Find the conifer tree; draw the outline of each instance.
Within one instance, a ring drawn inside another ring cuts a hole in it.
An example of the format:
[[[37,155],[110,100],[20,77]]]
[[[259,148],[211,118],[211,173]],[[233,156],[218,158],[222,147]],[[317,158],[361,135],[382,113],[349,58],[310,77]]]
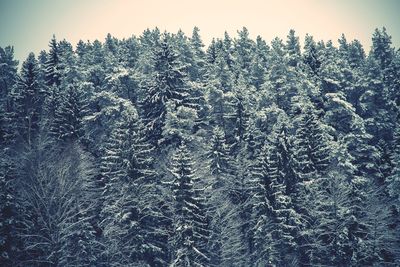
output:
[[[54,119],[52,122],[51,127],[52,135],[56,138],[65,141],[71,141],[78,140],[82,135],[82,121],[84,114],[85,108],[79,86],[74,84],[68,86],[66,90],[59,95],[60,99],[54,99],[59,102],[59,106],[55,109]]]
[[[166,109],[167,100],[175,102],[177,108],[182,105],[188,100],[188,94],[185,74],[182,65],[180,65],[177,55],[169,43],[168,37],[164,36],[164,37],[160,45],[156,50],[154,56],[154,73],[151,79],[147,85],[147,92],[142,103],[145,119],[145,125],[149,130],[148,134],[152,144],[156,144],[162,138],[162,129],[165,123]]]
[[[266,145],[261,152],[257,167],[254,172],[254,196],[253,213],[254,225],[253,229],[254,235],[254,259],[257,266],[272,265],[284,266],[296,261],[296,245],[295,240],[296,232],[296,228],[300,224],[299,217],[293,208],[290,197],[286,194],[286,190],[284,182],[285,176],[282,167],[279,163],[280,154],[278,150],[278,141],[274,140],[269,148]]]
[[[285,48],[286,48],[288,55],[289,58],[288,63],[291,66],[296,67],[300,62],[301,58],[300,45],[299,41],[299,37],[295,36],[295,31],[292,29],[291,29],[288,34]]]
[[[139,122],[130,120],[119,122],[111,135],[103,157],[101,161],[101,166],[104,188],[102,199],[103,205],[101,214],[103,231],[106,243],[111,245],[105,252],[109,264],[137,264],[145,262],[153,266],[162,266],[166,261],[166,251],[167,233],[163,231],[164,215],[158,210],[160,201],[157,189],[157,176],[152,165],[152,148],[145,140],[142,127]]]
[[[198,179],[193,168],[194,162],[186,145],[182,143],[173,156],[171,164],[171,173],[174,179],[170,182],[175,202],[174,205],[175,209],[173,222],[175,235],[172,238],[173,258],[170,266],[206,266],[209,259],[208,252],[205,250],[209,235],[208,224],[205,213],[203,190],[198,187]]]
[[[49,44],[50,49],[47,56],[47,61],[45,65],[45,68],[46,82],[48,86],[53,86],[51,85],[59,86],[61,83],[60,65],[60,55],[59,46],[54,35]]]
[[[41,107],[43,103],[43,94],[39,80],[39,73],[37,60],[32,52],[23,64],[17,84],[17,90],[14,95],[15,99],[15,107],[17,115],[19,119],[18,127],[20,131],[20,134],[25,141],[30,145],[34,136],[35,132],[37,132],[39,128],[39,121],[41,113]]]

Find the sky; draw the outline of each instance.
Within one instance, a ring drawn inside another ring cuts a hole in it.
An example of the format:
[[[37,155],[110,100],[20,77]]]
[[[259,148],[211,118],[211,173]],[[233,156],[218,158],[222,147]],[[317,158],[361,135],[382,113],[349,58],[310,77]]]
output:
[[[203,40],[207,45],[213,37],[223,37],[225,30],[234,38],[238,30],[245,26],[253,39],[259,34],[269,43],[275,36],[285,39],[290,29],[294,29],[302,41],[306,33],[313,35],[316,40],[331,40],[335,43],[343,32],[348,40],[358,39],[368,52],[370,48],[372,34],[375,28],[386,27],[396,48],[400,48],[400,0],[197,0],[38,0],[0,0],[0,48],[9,45],[14,46],[15,56],[20,61],[24,60],[30,51],[37,54],[44,49],[48,49],[48,43],[54,33],[58,40],[65,39],[75,45],[80,39],[92,41],[96,39],[103,41],[108,32],[118,38],[127,38],[133,35],[139,36],[146,28],[158,27],[162,31],[176,32],[181,28],[189,37],[194,26],[198,26]]]

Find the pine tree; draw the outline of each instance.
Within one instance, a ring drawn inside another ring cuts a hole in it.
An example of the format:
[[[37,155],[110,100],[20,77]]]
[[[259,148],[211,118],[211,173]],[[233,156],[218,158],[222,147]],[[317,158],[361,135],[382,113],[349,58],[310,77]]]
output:
[[[198,187],[198,179],[193,168],[194,162],[186,145],[182,143],[173,156],[171,164],[171,173],[174,179],[170,182],[172,190],[175,210],[174,215],[174,234],[172,237],[173,257],[171,266],[206,266],[209,259],[207,250],[205,250],[208,239],[208,224],[205,213],[203,190]]]
[[[124,186],[122,194],[120,215],[121,217],[120,225],[122,249],[132,260],[145,262],[151,266],[163,266],[167,261],[167,242],[168,234],[166,228],[170,222],[164,218],[165,214],[158,209],[164,201],[160,198],[160,193],[157,187],[160,184],[158,180],[159,176],[154,169],[153,147],[147,143],[144,129],[140,121],[135,121],[129,137],[131,144],[129,152],[128,165],[128,183]]]
[[[101,250],[93,223],[95,215],[95,202],[99,196],[96,185],[94,165],[92,163],[92,159],[82,148],[79,144],[73,143],[70,148],[64,149],[63,154],[70,158],[80,175],[82,181],[81,188],[74,193],[76,198],[71,207],[71,213],[75,215],[63,221],[61,233],[64,237],[61,243],[60,264],[64,266],[91,266],[101,264],[100,256]]]
[[[321,124],[317,119],[310,106],[301,113],[299,124],[295,136],[295,151],[294,155],[296,163],[296,171],[300,181],[308,181],[313,178],[316,174],[325,172],[329,164],[329,149],[326,135],[321,128]]]
[[[393,141],[393,145],[394,147],[391,158],[391,163],[393,167],[393,168],[389,177],[387,177],[387,184],[389,192],[389,194],[394,200],[395,206],[398,212],[400,213],[400,126],[399,122],[396,126],[395,133]]]
[[[15,139],[18,131],[17,122],[17,117],[15,105],[13,89],[17,80],[17,69],[18,61],[14,60],[14,52],[13,47],[8,46],[4,48],[4,49],[0,47],[0,62],[1,66],[0,73],[0,111],[0,147],[1,147],[13,139]]]
[[[254,49],[254,42],[249,37],[249,33],[246,27],[243,27],[242,30],[238,31],[238,37],[235,41],[234,48],[235,46],[234,56],[235,54],[235,64],[237,69],[242,73],[243,77],[249,77],[250,69],[250,64],[252,61],[252,57]],[[228,64],[229,66],[229,61]]]
[[[54,35],[49,44],[50,49],[47,57],[47,61],[45,65],[45,68],[46,82],[48,86],[53,86],[51,85],[59,86],[61,83],[61,78],[59,65],[60,63],[60,53],[58,44]]]
[[[154,56],[154,73],[151,80],[147,86],[147,90],[146,95],[142,103],[142,107],[144,111],[145,122],[146,126],[149,130],[149,138],[155,146],[162,136],[162,129],[165,123],[166,109],[167,101],[174,101],[177,107],[184,105],[189,95],[187,91],[187,87],[185,78],[185,74],[182,67],[179,62],[178,57],[171,46],[167,37],[165,36],[160,45],[156,50]]]
[[[190,39],[190,46],[193,51],[194,57],[193,64],[191,73],[192,77],[192,80],[197,81],[201,81],[204,79],[205,67],[206,62],[205,59],[204,45],[201,39],[199,32],[200,31],[198,27],[194,27],[191,38]]]
[[[243,221],[238,211],[242,209],[242,207],[237,206],[240,197],[240,193],[237,180],[235,164],[229,148],[226,142],[224,133],[221,128],[216,127],[213,131],[211,145],[207,153],[208,163],[208,173],[211,177],[208,201],[210,221],[210,230],[211,234],[209,243],[210,259],[210,263],[214,266],[218,266],[221,264],[229,265],[234,263],[239,264],[246,262],[245,256],[246,244],[242,230],[243,225]]]
[[[283,43],[281,39],[275,38],[272,42],[271,61],[271,65],[266,74],[265,81],[261,88],[269,104],[275,103],[280,108],[288,112],[291,108],[292,98],[300,93],[299,90],[300,85],[299,76],[295,69],[289,65],[285,56],[285,48]]]
[[[120,202],[119,200],[123,197],[122,192],[124,183],[126,183],[128,179],[128,164],[129,138],[128,140],[129,129],[127,124],[123,124],[117,126],[112,132],[106,145],[104,153],[101,159],[100,166],[102,181],[104,187],[101,198],[102,202],[102,208],[100,216],[100,225],[102,228],[105,241],[108,245],[105,252],[106,259],[109,264],[123,259],[118,242],[118,238],[114,238],[114,236],[118,236],[118,229],[114,222],[117,218],[121,209]]]
[[[284,183],[285,178],[284,171],[279,163],[280,153],[279,154],[278,140],[274,140],[270,147],[265,146],[260,155],[258,167],[254,169],[254,196],[253,213],[254,225],[253,229],[254,237],[254,262],[259,266],[271,265],[286,266],[297,261],[296,256],[296,245],[295,241],[296,231],[299,224],[299,217],[293,208],[290,197],[285,193],[286,189]]]
[[[30,145],[35,134],[39,128],[39,121],[41,113],[41,108],[44,99],[39,80],[39,76],[38,63],[33,53],[30,53],[28,57],[24,62],[21,71],[17,84],[17,90],[14,94],[15,107],[17,115],[19,119],[18,126],[21,137]]]
[[[318,56],[318,53],[316,44],[312,36],[306,34],[304,47],[303,58],[304,63],[307,64],[314,74],[317,74],[321,63]]]
[[[330,155],[327,138],[321,127],[321,123],[317,119],[312,111],[311,107],[307,107],[300,116],[300,120],[296,130],[293,151],[294,167],[295,173],[293,186],[291,188],[292,192],[292,201],[295,209],[301,218],[301,230],[296,237],[296,241],[299,247],[299,256],[301,264],[308,264],[313,258],[311,245],[309,240],[312,239],[312,228],[316,218],[313,215],[312,206],[315,200],[315,196],[316,192],[313,185],[320,176],[325,174],[329,166],[330,160]]]
[[[82,135],[82,120],[85,112],[85,108],[79,86],[71,84],[61,95],[57,96],[61,98],[54,101],[60,101],[59,106],[55,109],[54,119],[52,122],[51,129],[53,136],[58,139],[65,141],[71,141],[78,140]]]
[[[6,147],[2,147],[0,153],[0,265],[7,266],[13,266],[17,265],[19,261],[18,259],[20,255],[22,248],[20,236],[20,229],[22,226],[23,221],[21,217],[24,208],[18,200],[18,193],[16,185],[16,170],[17,166],[14,162],[10,149]]]
[[[316,220],[313,224],[313,233],[310,239],[312,244],[311,247],[311,262],[316,265],[341,266],[346,266],[350,265],[352,253],[351,253],[348,232],[348,228],[352,219],[350,211],[350,188],[347,182],[348,178],[338,171],[333,171],[316,179],[312,187],[315,202],[312,208],[312,215]]]
[[[388,35],[384,26],[382,30],[376,29],[372,37],[372,46],[371,53],[374,58],[378,61],[382,70],[384,70],[388,67],[391,62],[392,61],[394,52],[391,46],[392,42],[391,40],[391,36]]]
[[[18,61],[14,60],[14,51],[12,47],[8,46],[3,49],[0,47],[0,136],[0,265],[9,266],[13,266],[18,264],[18,259],[21,248],[21,243],[19,237],[20,232],[18,230],[21,226],[21,216],[23,208],[18,201],[18,189],[16,186],[16,171],[18,168],[18,164],[14,159],[14,151],[17,139],[17,134],[18,130],[16,126],[17,122],[17,118],[12,99],[12,89],[15,85],[17,78],[17,69]]]
[[[109,264],[137,264],[145,262],[153,266],[160,266],[165,264],[167,251],[166,245],[167,233],[163,231],[164,215],[157,210],[160,203],[157,188],[157,175],[152,166],[152,147],[146,143],[142,127],[139,122],[129,120],[118,123],[111,135],[103,157],[101,161],[101,167],[104,187],[103,196],[103,208],[101,214],[103,231],[106,244],[112,245],[105,251]]]
[[[300,63],[301,57],[299,38],[300,37],[295,36],[295,32],[292,28],[288,34],[285,48],[286,48],[289,57],[288,62],[289,66],[291,66],[295,67]]]

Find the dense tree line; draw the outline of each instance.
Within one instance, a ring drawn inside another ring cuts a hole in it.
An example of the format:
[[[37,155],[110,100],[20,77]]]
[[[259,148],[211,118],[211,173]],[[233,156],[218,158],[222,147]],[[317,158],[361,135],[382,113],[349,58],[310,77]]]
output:
[[[80,42],[74,47],[68,41],[52,38],[47,49],[36,55],[30,53],[20,67],[10,46],[0,49],[0,266],[399,266],[400,261],[400,50],[395,49],[385,28],[376,29],[372,37],[372,46],[368,55],[358,40],[347,41],[343,34],[335,47],[331,41],[318,41],[306,34],[303,47],[292,29],[285,40],[275,38],[269,44],[259,36],[254,41],[244,27],[234,39],[225,33],[223,38],[213,39],[206,48],[196,27],[190,37],[182,33],[162,33],[157,29],[143,31],[142,35],[120,40],[108,35],[104,41]]]

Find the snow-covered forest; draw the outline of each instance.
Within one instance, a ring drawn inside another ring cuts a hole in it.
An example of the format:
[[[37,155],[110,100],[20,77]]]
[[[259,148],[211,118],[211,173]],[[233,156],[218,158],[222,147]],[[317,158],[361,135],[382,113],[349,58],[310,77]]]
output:
[[[234,38],[226,34],[204,46],[197,26],[191,34],[161,32],[156,28],[122,40],[107,35],[104,41],[81,41],[76,45],[54,37],[39,55],[30,53],[20,65],[15,59],[11,45],[0,49],[0,266],[333,266],[400,266],[400,50],[392,46],[391,39],[385,28],[375,30],[372,36],[372,48],[364,48],[358,40],[347,40],[343,34],[336,45],[331,41],[320,41],[307,34],[302,45],[292,29],[284,40],[277,38],[267,42],[260,37],[251,40],[247,28],[240,29]]]

